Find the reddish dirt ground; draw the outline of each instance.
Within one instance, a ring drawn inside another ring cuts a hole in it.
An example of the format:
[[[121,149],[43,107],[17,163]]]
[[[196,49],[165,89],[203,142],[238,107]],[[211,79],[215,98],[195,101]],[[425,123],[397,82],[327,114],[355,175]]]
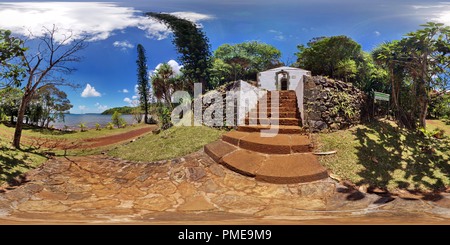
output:
[[[132,131],[116,135],[106,136],[104,137],[87,139],[83,140],[83,144],[84,143],[90,144],[85,148],[94,148],[101,147],[118,143],[130,140],[151,132],[152,130],[156,129],[156,126],[152,125],[146,127],[137,129]]]
[[[134,130],[118,134],[102,137],[85,139],[77,141],[72,141],[64,139],[62,140],[47,139],[45,138],[32,137],[22,136],[22,143],[29,145],[33,147],[41,148],[58,149],[68,150],[79,149],[86,149],[102,147],[119,143],[128,141],[151,132],[158,127],[154,125],[145,125],[145,126]],[[13,137],[5,132],[1,132],[0,135],[6,138]]]

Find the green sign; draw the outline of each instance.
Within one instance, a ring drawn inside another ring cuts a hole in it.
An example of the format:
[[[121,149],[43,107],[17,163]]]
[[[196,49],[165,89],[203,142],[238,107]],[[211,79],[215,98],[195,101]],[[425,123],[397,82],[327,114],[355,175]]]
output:
[[[374,98],[375,100],[388,101],[390,100],[390,95],[388,94],[378,92],[374,92]]]

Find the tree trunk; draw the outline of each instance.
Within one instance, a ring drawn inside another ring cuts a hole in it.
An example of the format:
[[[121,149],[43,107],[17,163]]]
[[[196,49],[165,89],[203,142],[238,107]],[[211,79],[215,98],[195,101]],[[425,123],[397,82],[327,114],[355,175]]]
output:
[[[20,144],[22,132],[24,115],[26,110],[26,105],[27,107],[28,100],[26,95],[24,95],[24,97],[22,99],[18,114],[17,119],[13,142],[13,146],[17,149],[20,149]]]
[[[148,104],[146,100],[144,107],[146,108],[144,108],[145,112],[144,110],[145,115],[144,116],[144,123],[147,124],[148,122]],[[140,120],[139,121],[140,123]]]
[[[426,129],[426,119],[428,108],[428,98],[427,91],[425,85],[425,81],[421,81],[421,82],[419,85],[419,94],[418,99],[420,112],[419,113],[419,127]]]

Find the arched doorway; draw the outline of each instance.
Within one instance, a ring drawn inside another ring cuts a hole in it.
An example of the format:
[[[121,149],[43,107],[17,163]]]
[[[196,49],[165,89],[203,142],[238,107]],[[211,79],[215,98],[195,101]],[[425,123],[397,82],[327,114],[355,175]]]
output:
[[[289,73],[283,70],[277,72],[275,76],[276,86],[277,90],[289,90],[289,86],[290,84],[289,80],[290,78]]]

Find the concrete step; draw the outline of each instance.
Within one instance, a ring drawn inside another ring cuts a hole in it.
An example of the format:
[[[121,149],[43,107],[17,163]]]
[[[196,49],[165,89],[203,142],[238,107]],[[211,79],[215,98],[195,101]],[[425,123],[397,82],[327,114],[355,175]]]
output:
[[[288,100],[290,101],[283,100],[279,100],[278,103],[278,105],[273,105],[276,107],[297,107],[297,101],[295,100]],[[265,108],[270,107],[272,106],[271,101],[266,102],[268,103],[262,103],[265,101],[259,101],[258,103],[258,107],[262,107],[261,106]]]
[[[300,118],[300,113],[296,112],[278,112],[278,115],[276,115],[280,118]],[[272,117],[272,113],[270,112],[260,112],[260,113],[256,115],[261,118],[270,118]]]
[[[239,148],[235,146],[227,143],[221,140],[219,140],[206,145],[205,145],[204,149],[205,153],[211,157],[214,161],[218,162],[226,155],[238,149]]]
[[[240,148],[257,152],[271,154],[283,154],[300,153],[311,152],[312,148],[312,143],[307,135],[291,134],[277,134],[272,137],[263,137],[260,133],[256,132],[250,133],[246,132],[232,131],[227,133],[222,136],[222,140],[236,146],[240,147]]]
[[[252,123],[256,123],[256,125],[261,125],[259,124],[268,125],[282,125],[299,126],[300,122],[301,121],[297,118],[246,118],[245,120],[245,124],[248,125],[249,125]]]
[[[273,126],[272,128],[274,129],[278,129],[278,133],[281,134],[301,134],[305,133],[304,129],[298,126],[287,126],[282,125],[278,126]],[[245,132],[261,132],[261,130],[266,130],[271,129],[271,127],[269,126],[264,126],[258,125],[260,126],[255,126],[241,125],[243,126],[238,126],[238,131]]]
[[[261,107],[261,109],[258,105],[258,107],[254,108],[249,111],[254,112],[273,112],[297,112],[298,110],[299,109],[295,106],[281,107]]]
[[[308,153],[302,153],[283,155],[270,155],[258,153],[252,151],[241,149],[236,150],[224,156],[219,163],[234,171],[247,176],[253,177],[257,180],[271,183],[282,184],[298,183],[315,181],[329,177],[328,176],[326,169],[320,165],[315,155]]]

